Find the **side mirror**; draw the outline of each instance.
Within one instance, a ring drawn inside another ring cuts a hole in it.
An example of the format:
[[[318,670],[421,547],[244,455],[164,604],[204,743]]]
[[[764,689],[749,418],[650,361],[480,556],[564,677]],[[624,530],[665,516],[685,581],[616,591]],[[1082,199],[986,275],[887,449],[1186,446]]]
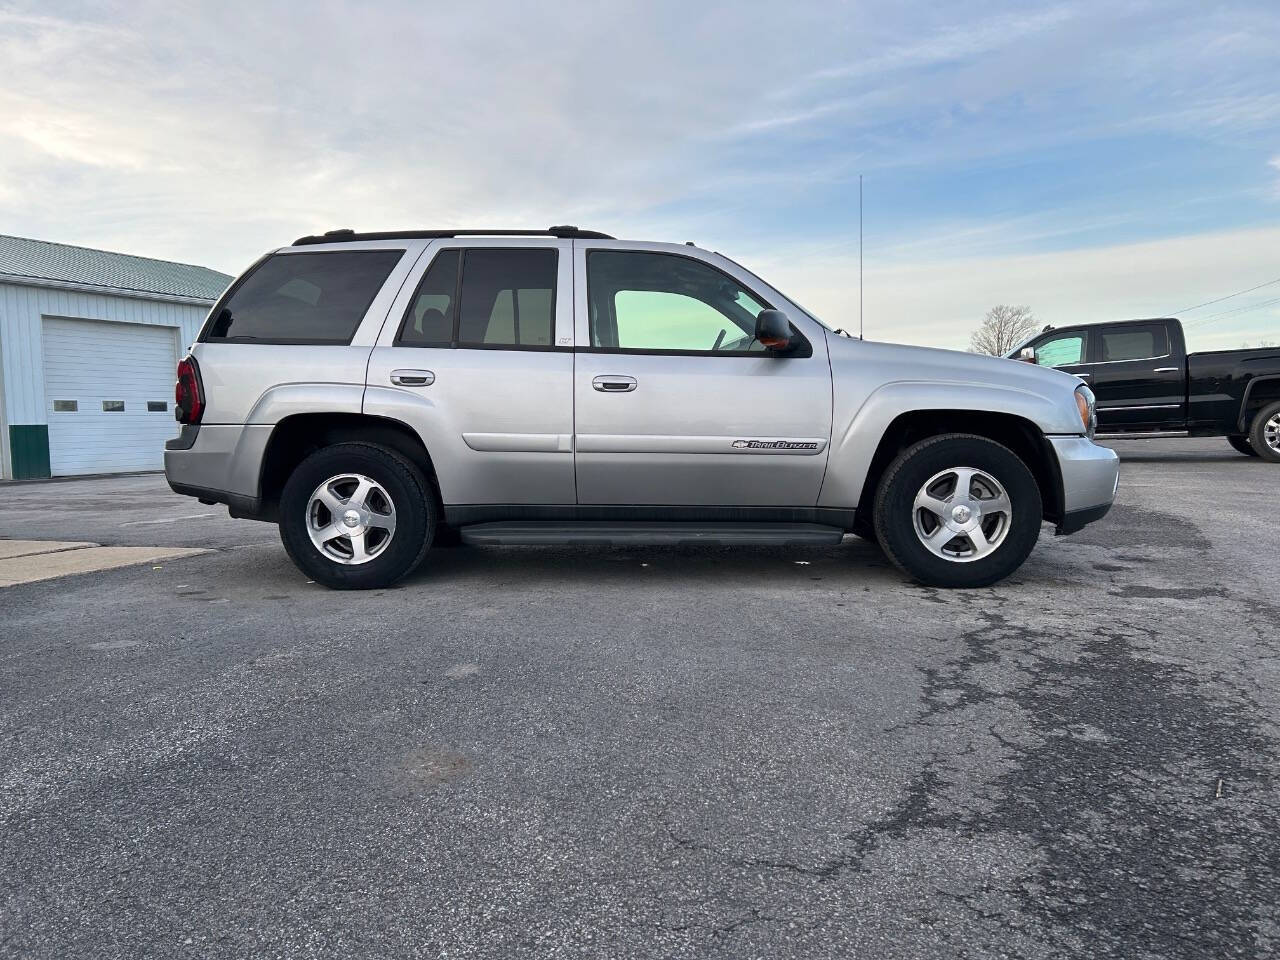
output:
[[[1036,356],[1035,349],[1032,347],[1024,347],[1020,352],[1018,358],[1021,361],[1034,364],[1038,363]]]
[[[755,338],[766,348],[771,351],[785,351],[791,345],[792,337],[792,331],[790,323],[786,315],[781,311],[774,309],[764,309],[757,315],[756,322]]]

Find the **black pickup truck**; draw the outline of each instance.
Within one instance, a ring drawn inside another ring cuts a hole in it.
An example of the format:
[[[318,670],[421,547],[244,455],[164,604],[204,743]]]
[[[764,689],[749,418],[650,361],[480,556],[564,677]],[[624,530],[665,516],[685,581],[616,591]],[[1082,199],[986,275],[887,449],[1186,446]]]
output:
[[[1165,318],[1048,328],[1012,352],[1009,357],[1061,369],[1084,379],[1097,397],[1098,435],[1123,436],[1224,436],[1239,452],[1280,464],[1280,347],[1187,353],[1182,325],[1177,319]]]

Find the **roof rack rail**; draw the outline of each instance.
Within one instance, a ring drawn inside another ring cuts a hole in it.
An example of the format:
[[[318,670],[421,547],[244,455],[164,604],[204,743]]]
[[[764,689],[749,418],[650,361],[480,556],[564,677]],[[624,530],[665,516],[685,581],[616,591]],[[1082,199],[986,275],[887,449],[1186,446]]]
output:
[[[415,239],[437,239],[470,236],[550,236],[565,239],[615,239],[611,236],[597,231],[585,230],[569,225],[556,225],[543,230],[481,229],[387,231],[379,232],[357,232],[348,228],[329,231],[321,235],[304,236],[294,241],[293,246],[360,241]]]

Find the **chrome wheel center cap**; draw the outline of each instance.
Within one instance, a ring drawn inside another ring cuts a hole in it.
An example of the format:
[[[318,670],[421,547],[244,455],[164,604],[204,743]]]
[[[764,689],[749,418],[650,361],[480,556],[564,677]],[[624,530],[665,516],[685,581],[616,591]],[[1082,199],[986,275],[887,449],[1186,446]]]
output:
[[[968,523],[972,516],[972,510],[968,505],[960,504],[954,507],[951,512],[953,521],[958,524],[962,525]]]
[[[361,523],[361,515],[357,510],[348,510],[343,514],[342,521],[346,527],[351,528],[358,527]]]

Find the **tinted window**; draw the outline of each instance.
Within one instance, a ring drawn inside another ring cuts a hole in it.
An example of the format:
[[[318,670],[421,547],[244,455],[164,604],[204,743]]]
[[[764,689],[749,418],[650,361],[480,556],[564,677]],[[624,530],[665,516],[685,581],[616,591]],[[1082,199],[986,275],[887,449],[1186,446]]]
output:
[[[448,346],[453,339],[454,311],[459,252],[455,249],[440,252],[432,262],[421,283],[404,321],[398,343],[409,346]]]
[[[1085,339],[1083,334],[1075,333],[1052,338],[1042,342],[1035,347],[1036,360],[1039,365],[1055,367],[1065,365],[1084,363],[1085,349]]]
[[[1168,353],[1167,331],[1161,325],[1146,327],[1129,327],[1101,333],[1102,351],[1101,361],[1117,361],[1146,359],[1161,356]]]
[[[623,251],[595,251],[588,255],[588,295],[592,345],[607,348],[665,351],[696,351],[741,352],[765,350],[754,338],[755,318],[765,306],[729,276],[691,258],[655,253]]]
[[[219,308],[204,338],[274,342],[349,343],[363,316],[394,266],[403,254],[403,250],[372,250],[273,255],[261,263],[231,294]]]
[[[468,249],[463,259],[460,310],[457,339],[460,345],[507,346],[551,346],[553,342],[555,286],[557,259],[555,249]]]

